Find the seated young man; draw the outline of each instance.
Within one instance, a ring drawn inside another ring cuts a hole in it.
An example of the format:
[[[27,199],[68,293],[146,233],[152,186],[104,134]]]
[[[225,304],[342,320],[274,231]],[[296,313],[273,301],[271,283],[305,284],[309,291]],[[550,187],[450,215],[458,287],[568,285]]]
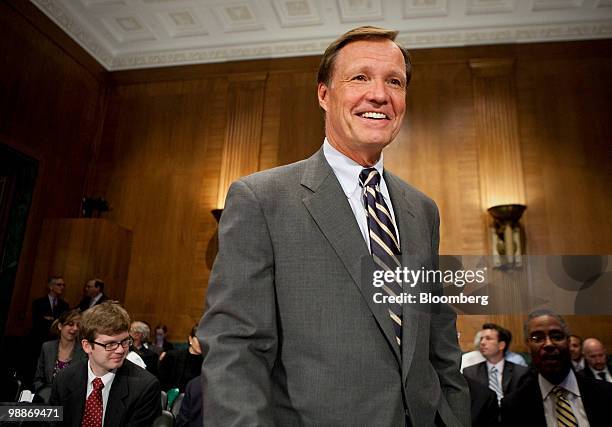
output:
[[[59,425],[96,427],[109,426],[150,426],[156,417],[161,414],[160,387],[159,382],[153,375],[126,359],[132,340],[128,333],[130,322],[129,314],[118,303],[106,302],[95,306],[83,313],[80,328],[81,344],[88,358],[73,364],[59,373],[53,386],[50,404],[63,406],[63,422]]]

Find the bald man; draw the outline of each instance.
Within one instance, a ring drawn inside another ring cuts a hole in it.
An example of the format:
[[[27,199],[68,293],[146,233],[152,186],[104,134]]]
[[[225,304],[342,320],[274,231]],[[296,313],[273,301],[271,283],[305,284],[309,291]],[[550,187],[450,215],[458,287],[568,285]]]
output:
[[[612,382],[612,362],[607,360],[607,352],[602,342],[595,338],[589,338],[584,340],[582,349],[586,363],[586,367],[581,372],[585,377]]]

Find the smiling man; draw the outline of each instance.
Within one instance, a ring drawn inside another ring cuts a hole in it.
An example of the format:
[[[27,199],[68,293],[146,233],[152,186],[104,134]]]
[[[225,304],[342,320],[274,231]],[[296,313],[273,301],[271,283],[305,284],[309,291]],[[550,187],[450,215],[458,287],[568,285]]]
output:
[[[455,316],[447,307],[419,312],[405,304],[375,304],[372,277],[362,272],[402,265],[415,269],[437,269],[439,218],[435,202],[384,169],[382,151],[398,135],[406,109],[406,92],[412,69],[407,51],[394,42],[397,32],[371,27],[357,27],[330,44],[322,58],[318,74],[317,97],[325,116],[325,138],[322,148],[307,160],[245,177],[231,185],[219,227],[219,250],[209,282],[206,310],[198,331],[205,357],[202,369],[205,426],[249,425],[308,426],[341,425],[394,426],[470,425],[470,401],[465,381],[460,373]],[[402,290],[394,287],[388,294]]]
[[[569,349],[569,330],[563,318],[548,310],[539,310],[529,314],[524,330],[528,347],[531,354],[534,369],[517,390],[505,397],[502,403],[502,424],[507,427],[521,425],[554,427],[561,426],[575,427],[596,426],[610,426],[609,405],[612,400],[612,384],[577,376],[571,368],[571,361]]]
[[[63,422],[59,425],[92,427],[113,426],[150,426],[161,411],[159,382],[153,375],[126,359],[132,340],[128,332],[130,321],[129,314],[116,302],[105,302],[91,308],[83,314],[80,327],[81,343],[88,358],[72,365],[59,373],[53,386],[50,404],[63,406],[64,414]]]

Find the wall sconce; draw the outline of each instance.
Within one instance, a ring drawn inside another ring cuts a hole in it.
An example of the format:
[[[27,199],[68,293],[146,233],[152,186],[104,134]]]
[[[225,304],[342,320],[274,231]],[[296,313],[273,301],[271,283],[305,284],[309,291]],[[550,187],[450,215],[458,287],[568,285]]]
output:
[[[212,215],[213,215],[217,222],[218,223],[223,212],[223,209],[217,209],[219,208],[211,210]]]
[[[493,254],[493,263],[494,267],[504,268],[519,267],[522,265],[523,240],[521,227],[519,221],[526,208],[526,205],[514,204],[507,204],[494,206],[488,209],[489,214],[493,217],[493,225],[490,229],[491,243]]]

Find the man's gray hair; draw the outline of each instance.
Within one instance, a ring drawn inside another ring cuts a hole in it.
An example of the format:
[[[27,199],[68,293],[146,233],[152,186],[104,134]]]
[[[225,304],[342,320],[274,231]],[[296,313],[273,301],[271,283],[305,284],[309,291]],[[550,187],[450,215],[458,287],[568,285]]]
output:
[[[569,337],[570,333],[569,328],[567,324],[563,318],[558,314],[548,309],[538,309],[529,313],[527,318],[525,322],[524,321],[524,326],[523,330],[525,339],[528,339],[529,335],[529,331],[528,324],[532,319],[544,316],[549,316],[555,318],[559,323],[564,333]]]
[[[145,341],[149,340],[150,334],[150,330],[149,326],[145,323],[140,321],[134,321],[131,326],[131,329],[142,334],[143,336],[143,341]]]

